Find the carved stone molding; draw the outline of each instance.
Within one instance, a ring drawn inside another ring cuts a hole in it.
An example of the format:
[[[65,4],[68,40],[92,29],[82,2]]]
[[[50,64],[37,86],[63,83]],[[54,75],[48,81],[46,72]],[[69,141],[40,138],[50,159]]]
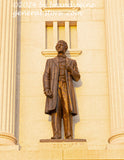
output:
[[[66,11],[70,12],[69,11],[71,12],[74,11],[78,11],[82,8],[78,7],[72,6],[54,6],[52,7],[43,7],[41,8],[43,12],[44,11],[55,11],[53,12],[58,11],[68,12]]]
[[[56,50],[49,50],[47,49],[43,51],[40,53],[46,57],[50,57],[48,56],[53,57],[57,55],[57,54]],[[71,49],[65,53],[67,54],[65,55],[76,56],[80,56],[78,55],[82,54],[82,50],[78,50],[74,49],[76,50]]]
[[[16,139],[12,134],[6,133],[0,133],[0,145],[10,145],[17,144],[17,140]]]

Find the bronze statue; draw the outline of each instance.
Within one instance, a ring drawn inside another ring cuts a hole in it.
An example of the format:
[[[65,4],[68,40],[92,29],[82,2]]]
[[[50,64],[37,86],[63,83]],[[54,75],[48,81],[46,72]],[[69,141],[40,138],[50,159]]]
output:
[[[66,51],[68,48],[68,46],[66,42],[62,40],[59,40],[56,46],[56,51],[57,49],[58,55],[54,58],[52,58],[47,60],[44,74],[43,79],[44,92],[47,98],[46,99],[45,113],[51,115],[52,117],[52,121],[53,137],[50,138],[53,139],[61,139],[61,118],[63,118],[64,126],[65,138],[68,139],[73,139],[72,122],[72,116],[78,115],[77,114],[77,109],[73,84],[72,80],[77,81],[80,79],[80,74],[79,74],[76,61],[69,58],[65,56]]]

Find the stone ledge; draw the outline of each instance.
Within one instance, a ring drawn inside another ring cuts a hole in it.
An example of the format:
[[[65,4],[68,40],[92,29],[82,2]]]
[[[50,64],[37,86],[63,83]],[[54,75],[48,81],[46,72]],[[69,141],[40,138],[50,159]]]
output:
[[[19,145],[1,145],[0,147],[0,151],[19,151]]]
[[[124,150],[124,144],[108,144],[107,147],[108,150],[116,150],[116,151],[120,150]]]
[[[62,140],[64,141],[59,140],[61,141],[55,140],[43,140],[43,139],[39,141],[39,144],[33,145],[27,145],[21,146],[21,150],[24,151],[38,151],[46,149],[51,150],[49,149],[53,149],[57,150],[55,149],[62,151],[70,149],[74,149],[78,150],[80,148],[82,150],[88,150],[87,144],[86,140],[76,141],[77,140],[72,141],[68,141]]]
[[[3,151],[5,152],[1,151],[0,154],[0,160],[86,160],[91,159],[89,160],[102,159],[112,159],[110,160],[119,159],[124,159],[124,150],[116,150],[118,151],[112,150],[105,150],[101,151],[91,150],[93,151],[86,150],[82,150],[82,148],[80,148],[76,150],[74,149],[70,150],[68,149],[63,151],[58,149],[52,149],[54,148],[48,149],[46,148],[41,150],[35,151]]]
[[[78,11],[82,8],[74,6],[54,6],[52,7],[43,7],[41,8],[43,12],[44,11],[55,11],[53,12],[58,11],[68,12],[67,11],[69,12],[70,10],[70,12],[74,11]]]
[[[43,51],[40,53],[46,57],[50,57],[48,56],[53,57],[57,55],[57,51],[56,50],[52,50],[51,48],[51,50],[47,49]],[[75,56],[79,56],[82,52],[82,50],[72,49],[68,50],[66,53],[66,55]]]

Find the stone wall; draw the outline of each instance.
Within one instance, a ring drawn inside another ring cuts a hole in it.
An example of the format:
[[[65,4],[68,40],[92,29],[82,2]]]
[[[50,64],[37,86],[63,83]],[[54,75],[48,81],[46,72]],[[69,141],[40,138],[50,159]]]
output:
[[[45,101],[45,97],[43,92],[42,79],[44,69],[47,58],[51,58],[51,56],[44,57],[41,53],[44,49],[44,21],[50,21],[50,17],[53,22],[58,20],[64,21],[68,20],[71,21],[74,19],[77,23],[78,49],[82,51],[82,54],[74,57],[70,56],[77,61],[80,73],[81,73],[81,80],[77,83],[75,83],[76,96],[79,114],[74,119],[74,133],[75,138],[87,138],[89,146],[96,144],[98,144],[104,147],[107,143],[109,135],[109,119],[108,108],[109,110],[108,101],[108,84],[107,73],[106,58],[105,35],[104,12],[104,0],[95,1],[96,8],[82,8],[79,15],[74,18],[71,16],[68,18],[63,15],[63,16],[58,19],[57,15],[51,18],[52,17],[46,16],[44,19],[44,16],[21,16],[21,42],[20,65],[20,69],[17,73],[17,77],[20,84],[19,106],[20,110],[19,115],[20,119],[19,124],[19,145],[36,144],[40,138],[50,138],[52,134],[50,117],[44,114]],[[34,9],[32,8],[29,10],[34,11]],[[35,9],[35,11],[39,11],[39,9]],[[26,9],[21,10],[26,12]]]

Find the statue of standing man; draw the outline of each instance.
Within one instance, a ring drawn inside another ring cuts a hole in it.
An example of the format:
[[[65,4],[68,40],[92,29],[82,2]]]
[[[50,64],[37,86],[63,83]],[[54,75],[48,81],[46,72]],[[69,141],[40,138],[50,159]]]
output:
[[[75,95],[74,91],[73,82],[72,80],[77,81],[80,79],[80,74],[79,74],[76,61],[71,59],[67,57],[66,56],[65,54],[68,48],[68,46],[66,42],[62,40],[59,40],[56,46],[56,51],[57,49],[58,55],[54,58],[52,58],[47,60],[45,69],[43,79],[44,92],[46,96],[46,101],[45,112],[46,114],[50,114],[52,117],[52,121],[53,137],[50,138],[53,139],[61,139],[61,120],[63,117],[64,128],[65,138],[68,139],[73,139],[72,120],[72,116],[78,115],[77,114],[77,109]]]

